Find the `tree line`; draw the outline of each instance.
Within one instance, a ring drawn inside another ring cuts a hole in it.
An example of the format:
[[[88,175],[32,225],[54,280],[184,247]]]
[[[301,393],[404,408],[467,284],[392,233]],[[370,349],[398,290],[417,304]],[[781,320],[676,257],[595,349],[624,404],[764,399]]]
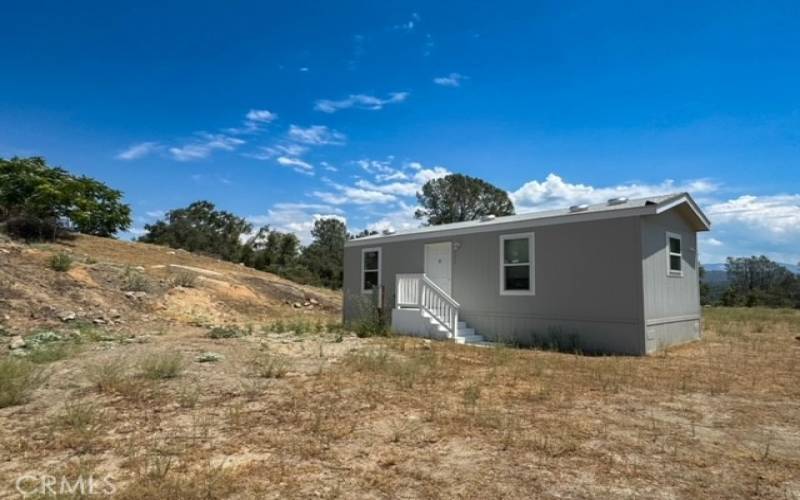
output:
[[[800,277],[792,272],[784,266],[777,263],[762,255],[747,257],[728,257],[725,265],[727,280],[721,283],[715,283],[707,282],[704,278],[705,270],[700,268],[701,280],[700,288],[701,296],[701,303],[705,305],[739,306],[752,307],[758,306],[771,307],[785,307],[800,308]]]
[[[303,246],[296,235],[266,226],[256,230],[246,219],[218,208],[210,201],[197,201],[185,207],[170,210],[163,219],[147,225],[139,241],[211,255],[260,270],[272,272],[296,281],[338,289],[342,287],[344,243],[347,239],[372,235],[377,233],[367,229],[351,235],[343,222],[335,218],[325,218],[315,221],[310,245]],[[110,237],[131,227],[132,221],[130,205],[123,203],[123,193],[89,177],[74,175],[61,168],[49,166],[42,157],[15,158],[0,160],[0,224],[9,235],[27,240],[52,240],[73,232]],[[701,279],[701,303],[706,304],[741,306],[800,307],[800,278],[784,267],[763,256],[726,259],[727,282],[709,283]],[[417,194],[419,208],[414,215],[427,225],[474,220],[486,215],[513,215],[514,207],[506,192],[480,179],[460,174],[452,174],[426,182]]]

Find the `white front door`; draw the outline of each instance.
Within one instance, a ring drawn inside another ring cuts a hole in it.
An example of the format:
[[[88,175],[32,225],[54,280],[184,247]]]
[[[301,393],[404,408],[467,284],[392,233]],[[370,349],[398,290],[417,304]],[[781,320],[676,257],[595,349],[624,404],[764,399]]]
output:
[[[424,271],[428,278],[449,295],[452,296],[452,249],[451,242],[443,242],[445,243],[426,244],[424,250],[425,254]]]

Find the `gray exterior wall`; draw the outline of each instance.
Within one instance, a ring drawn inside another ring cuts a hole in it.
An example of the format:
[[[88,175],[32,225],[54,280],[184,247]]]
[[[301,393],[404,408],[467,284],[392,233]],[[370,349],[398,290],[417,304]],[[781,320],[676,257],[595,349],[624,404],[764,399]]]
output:
[[[646,333],[646,352],[650,353],[667,346],[700,338],[700,327],[699,272],[697,262],[697,242],[696,233],[685,217],[685,213],[680,207],[657,215],[641,217],[643,295]],[[667,232],[680,234],[682,242],[682,261],[683,276],[668,276],[666,238]]]
[[[643,241],[641,217],[624,217],[612,219],[523,228],[394,242],[371,241],[367,246],[352,246],[345,249],[344,266],[345,322],[358,318],[360,291],[361,253],[363,248],[378,247],[382,249],[382,281],[387,308],[395,307],[395,274],[424,272],[424,244],[451,240],[459,244],[452,261],[452,296],[461,304],[460,317],[487,338],[524,345],[555,341],[564,345],[575,344],[585,351],[642,354],[646,352],[644,325],[642,245]],[[535,270],[535,296],[500,296],[499,235],[534,232]]]

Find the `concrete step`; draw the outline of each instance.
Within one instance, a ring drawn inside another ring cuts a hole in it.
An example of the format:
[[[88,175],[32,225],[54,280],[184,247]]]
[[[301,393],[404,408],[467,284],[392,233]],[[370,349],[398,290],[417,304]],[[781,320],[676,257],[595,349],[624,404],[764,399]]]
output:
[[[465,337],[475,335],[475,331],[473,328],[463,327],[459,327],[457,332],[457,336],[460,336]]]
[[[470,344],[482,342],[486,342],[485,341],[484,337],[480,335],[473,335],[469,336],[457,336],[453,338],[454,342],[460,344]]]

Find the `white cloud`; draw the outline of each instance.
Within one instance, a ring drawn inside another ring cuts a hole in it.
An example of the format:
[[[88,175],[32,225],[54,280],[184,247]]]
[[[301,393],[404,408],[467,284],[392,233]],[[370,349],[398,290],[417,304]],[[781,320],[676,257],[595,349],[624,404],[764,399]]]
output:
[[[409,92],[395,92],[390,94],[387,98],[383,99],[373,96],[362,94],[350,94],[347,98],[340,100],[331,100],[325,99],[317,100],[314,107],[315,110],[327,113],[334,113],[340,110],[352,108],[370,110],[379,110],[388,104],[404,102],[409,96]]]
[[[315,221],[325,218],[334,218],[340,220],[346,224],[347,220],[340,209],[321,204],[287,203],[277,203],[266,214],[247,217],[247,220],[255,226],[263,226],[268,225],[277,231],[293,233],[297,235],[303,245],[309,244],[312,240],[311,231]]]
[[[765,196],[743,195],[731,200],[711,204],[707,208],[708,215],[716,223],[723,223],[741,224],[756,229],[767,231],[774,237],[800,236],[800,194],[786,195]]]
[[[614,197],[624,196],[635,198],[687,191],[693,194],[700,194],[714,192],[719,186],[706,180],[697,180],[681,183],[669,180],[656,184],[642,184],[632,183],[606,187],[596,187],[584,184],[574,184],[566,182],[558,175],[551,173],[542,181],[529,181],[517,190],[509,193],[519,213],[535,210],[555,209],[582,203],[600,203]]]
[[[314,175],[314,167],[310,164],[302,160],[296,158],[292,158],[281,156],[276,160],[280,165],[290,167],[297,172],[307,175]]]
[[[166,211],[164,210],[155,210],[153,211],[147,211],[146,214],[147,218],[152,219],[160,219],[166,216]]]
[[[340,132],[330,129],[326,126],[319,125],[315,125],[305,128],[295,125],[291,125],[288,134],[290,139],[299,143],[317,146],[324,145],[343,145],[346,141],[346,136]]]
[[[438,85],[448,87],[459,87],[462,81],[469,78],[465,76],[458,73],[453,72],[446,76],[434,78],[433,82]]]
[[[413,12],[410,17],[408,21],[392,26],[392,29],[402,31],[409,32],[413,32],[420,21],[420,17],[418,13]]]
[[[715,238],[711,237],[705,237],[703,238],[702,239],[702,243],[710,246],[717,247],[722,246],[723,242]]]
[[[386,203],[396,201],[396,196],[378,191],[374,190],[333,184],[337,192],[315,191],[312,194],[325,202],[333,205],[354,204],[360,205],[382,203]]]
[[[419,186],[415,183],[409,182],[398,182],[386,184],[375,184],[369,181],[361,179],[356,182],[356,186],[363,189],[405,197],[415,196]]]
[[[161,145],[157,142],[144,142],[130,146],[125,150],[116,155],[116,158],[122,160],[133,160],[145,157],[161,149]]]
[[[268,110],[251,109],[247,114],[246,117],[247,120],[252,122],[267,123],[274,121],[278,116],[274,113]]]
[[[169,148],[169,153],[175,160],[182,161],[189,161],[207,158],[213,151],[218,150],[232,151],[242,144],[246,144],[244,140],[222,134],[215,134],[201,133],[200,136],[203,140],[177,147]]]
[[[418,207],[401,201],[397,203],[395,209],[387,213],[379,219],[373,222],[366,224],[367,229],[381,232],[385,230],[390,230],[399,231],[415,229],[421,226],[421,221],[414,217],[414,213]],[[357,233],[361,229],[353,229],[351,232]]]

